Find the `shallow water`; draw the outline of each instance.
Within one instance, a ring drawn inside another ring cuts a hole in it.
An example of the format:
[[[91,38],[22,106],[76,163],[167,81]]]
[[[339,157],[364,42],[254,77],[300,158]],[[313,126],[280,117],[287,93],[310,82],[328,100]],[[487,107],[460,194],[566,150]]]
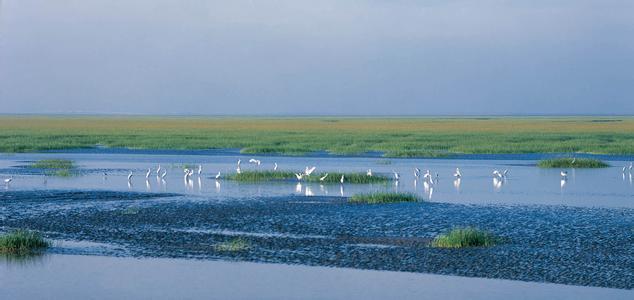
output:
[[[0,289],[6,299],[173,299],[401,299],[567,299],[575,300],[594,299],[632,299],[633,291],[590,287],[568,286],[525,282],[410,273],[377,271],[240,262],[206,261],[171,259],[143,259],[62,255],[48,255],[37,260],[25,262],[7,262],[0,259]]]
[[[55,254],[86,254],[90,255],[216,259],[431,273],[632,289],[634,280],[634,240],[631,229],[634,224],[634,189],[631,175],[620,170],[625,161],[610,161],[611,168],[569,170],[569,180],[562,182],[558,170],[538,169],[534,160],[414,159],[387,159],[372,157],[254,157],[264,161],[260,167],[246,163],[249,157],[224,153],[209,155],[194,154],[68,153],[39,153],[0,156],[0,178],[14,176],[14,181],[0,189],[0,231],[12,228],[27,228],[41,231],[49,238],[63,241],[47,252]],[[319,172],[364,172],[370,167],[375,174],[401,173],[401,181],[382,184],[327,184],[288,182],[260,183],[242,183],[211,177],[219,171],[223,174],[234,172],[238,158],[243,159],[242,170],[271,169],[275,161],[282,170],[299,171],[314,164]],[[435,236],[456,226],[474,226],[488,230],[504,239],[504,243],[493,248],[452,250],[428,248],[429,241]],[[373,191],[416,192],[425,202],[378,205],[349,205],[344,197]],[[30,161],[52,158],[72,159],[80,166],[75,177],[48,177],[44,171],[21,167]],[[414,185],[414,166],[439,175],[438,183],[429,189],[419,181]],[[183,180],[182,164],[203,165],[203,176],[194,175],[191,183]],[[249,249],[237,251],[219,251],[218,245],[238,238],[246,242]],[[493,183],[492,169],[509,169],[508,179],[501,183]],[[154,170],[159,163],[169,171],[165,180],[156,177]],[[456,166],[464,174],[458,185],[452,176]],[[131,169],[135,175],[129,184],[126,177]],[[152,167],[152,174],[146,181],[145,172]]]
[[[180,193],[206,196],[237,197],[301,195],[314,196],[345,196],[374,191],[389,191],[414,192],[427,201],[451,203],[493,204],[538,204],[595,207],[634,207],[634,186],[632,174],[620,171],[625,161],[610,161],[613,167],[601,169],[571,169],[568,180],[562,182],[559,169],[542,169],[535,167],[536,161],[530,160],[415,159],[393,159],[350,157],[341,158],[325,157],[254,157],[264,161],[259,169],[272,169],[274,161],[278,163],[280,169],[296,171],[303,170],[305,166],[317,165],[317,172],[364,172],[370,167],[375,174],[381,173],[392,177],[392,171],[399,172],[402,177],[401,181],[374,185],[299,183],[294,181],[267,183],[246,183],[224,180],[215,181],[213,177],[219,170],[222,174],[235,173],[237,159],[243,159],[242,170],[259,168],[247,163],[248,157],[236,155],[198,155],[71,153],[39,153],[0,156],[0,179],[14,175],[14,181],[4,190],[55,189],[101,190]],[[67,178],[46,176],[42,171],[16,167],[43,158],[63,158],[75,160],[81,167],[79,171],[80,175]],[[439,174],[438,183],[427,189],[421,181],[415,182],[414,167],[431,170],[432,174]],[[203,177],[194,176],[190,183],[183,180],[182,164],[203,164]],[[153,173],[146,181],[145,176],[148,167],[154,169],[160,164],[169,171],[165,181],[161,180]],[[494,169],[509,170],[508,178],[503,182],[494,182],[491,174]],[[456,167],[460,167],[464,178],[457,182],[452,175]],[[134,171],[133,180],[128,184],[127,176],[130,170]],[[102,176],[103,171],[109,176]]]

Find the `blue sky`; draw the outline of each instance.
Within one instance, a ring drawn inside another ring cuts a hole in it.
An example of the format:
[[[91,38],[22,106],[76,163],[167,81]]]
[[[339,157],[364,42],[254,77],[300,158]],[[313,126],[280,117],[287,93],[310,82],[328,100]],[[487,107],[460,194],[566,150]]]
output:
[[[0,113],[94,113],[173,114],[411,115],[556,114],[634,114],[634,1],[589,0],[474,1],[346,0],[294,1],[106,0],[0,0]]]

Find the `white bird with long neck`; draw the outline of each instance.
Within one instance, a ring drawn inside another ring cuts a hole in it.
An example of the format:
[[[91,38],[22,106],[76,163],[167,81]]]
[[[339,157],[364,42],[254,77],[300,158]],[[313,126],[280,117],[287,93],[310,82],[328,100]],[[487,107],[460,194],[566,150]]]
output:
[[[131,180],[133,176],[133,172],[131,170],[129,174],[127,177],[128,181],[132,181]]]
[[[161,179],[165,179],[167,172],[168,171],[164,170],[161,176]]]
[[[327,173],[318,179],[321,181],[322,182],[328,177],[328,173]]]
[[[220,179],[221,175],[221,174],[220,170],[216,175],[215,178],[216,180]]]
[[[296,173],[295,175],[298,181],[301,181],[305,175],[302,173]]]
[[[198,165],[197,175],[198,173],[199,177],[202,173],[202,165]]]
[[[241,163],[241,159],[238,159],[237,163],[237,167],[240,168]]]
[[[629,169],[631,172],[634,166],[634,163],[632,162],[630,162],[629,167]]]
[[[343,173],[340,179],[340,183],[343,184],[345,179]]]
[[[562,178],[563,179],[567,179],[568,173],[567,171],[561,171],[560,174]]]
[[[255,165],[260,166],[261,162],[260,160],[254,159],[250,159],[249,162],[250,163],[257,164]]]
[[[8,184],[13,180],[13,176],[10,177],[6,179],[4,179],[4,183],[7,184]]]
[[[149,167],[148,170],[147,170],[145,178],[148,179],[151,173],[151,169]]]
[[[461,178],[462,176],[459,168],[456,168],[456,170],[454,174],[452,175],[456,178]]]
[[[368,169],[366,173],[366,175],[370,177],[373,176],[372,170],[370,169]]]
[[[505,177],[506,177],[509,171],[510,170],[506,169],[502,172],[502,176]]]
[[[309,167],[307,166],[305,169],[304,175],[309,176],[315,171],[316,167],[317,166]]]
[[[161,165],[159,163],[157,170],[156,168],[156,173],[158,177],[160,174],[161,169]]]
[[[414,175],[417,180],[420,176],[420,172],[421,172],[419,168],[415,168]]]
[[[277,171],[278,167],[278,164],[276,163],[274,163],[274,166],[273,171]]]
[[[393,171],[393,173],[395,181],[399,181],[400,177],[400,174],[395,171]]]

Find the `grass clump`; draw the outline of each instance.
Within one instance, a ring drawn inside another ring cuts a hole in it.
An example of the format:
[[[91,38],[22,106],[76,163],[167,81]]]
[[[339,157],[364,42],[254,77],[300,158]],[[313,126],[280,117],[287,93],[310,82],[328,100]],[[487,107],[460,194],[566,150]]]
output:
[[[296,179],[295,174],[289,171],[242,171],[241,173],[237,173],[229,175],[225,178],[232,180],[247,182],[272,181],[279,180],[287,180]]]
[[[30,165],[31,168],[45,169],[68,170],[75,168],[74,162],[70,160],[60,159],[46,159],[44,160],[40,160],[35,162]]]
[[[216,244],[214,247],[216,251],[231,252],[235,252],[248,250],[250,247],[249,242],[242,238],[236,238],[229,241],[224,242]]]
[[[49,247],[50,243],[43,238],[39,233],[33,231],[23,230],[17,230],[1,235],[0,236],[0,254],[21,255],[31,254]]]
[[[540,160],[537,165],[541,168],[602,168],[609,167],[609,164],[597,159],[581,158],[558,158],[554,159]]]
[[[328,175],[323,181],[319,180],[327,173],[323,173],[306,177],[306,181],[310,182],[333,183],[339,183],[342,175],[344,176],[344,183],[361,184],[379,183],[383,183],[388,182],[389,178],[385,176],[376,174],[372,176],[368,176],[364,173],[341,173],[336,172],[332,173],[328,173]]]
[[[396,193],[378,192],[380,193],[360,194],[354,195],[348,199],[348,202],[353,203],[379,204],[389,203],[410,202],[415,202],[419,200],[414,194],[408,193]]]
[[[328,173],[328,176],[321,180],[319,179],[324,177],[326,173],[314,174],[310,176],[306,176],[301,180],[307,182],[332,183],[340,183],[341,176],[344,175],[344,183],[362,184],[377,183],[382,183],[386,182],[390,179],[386,176],[378,175],[368,176],[364,173],[336,173]],[[252,171],[248,170],[240,173],[231,174],[226,177],[227,179],[245,182],[283,181],[297,181],[295,173],[290,171]]]
[[[476,247],[487,247],[495,245],[497,243],[497,239],[491,234],[485,231],[470,227],[464,228],[456,228],[447,233],[435,237],[431,244],[432,247],[441,248],[453,248]]]

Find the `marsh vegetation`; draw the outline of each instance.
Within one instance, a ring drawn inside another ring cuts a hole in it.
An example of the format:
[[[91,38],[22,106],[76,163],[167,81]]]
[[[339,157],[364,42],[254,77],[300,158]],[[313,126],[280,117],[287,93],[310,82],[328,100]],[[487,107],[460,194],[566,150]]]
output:
[[[558,158],[554,159],[540,160],[537,165],[541,168],[600,168],[609,167],[610,165],[602,161],[597,159],[583,158]]]
[[[348,202],[353,203],[378,204],[392,203],[409,202],[415,202],[420,200],[415,194],[409,193],[402,193],[380,192],[376,193],[372,193],[360,194],[354,195],[348,199]]]
[[[454,248],[477,247],[487,247],[495,245],[500,240],[490,233],[473,227],[466,227],[464,228],[455,228],[448,232],[435,237],[431,243],[431,246],[437,248]]]
[[[0,235],[0,254],[17,255],[24,255],[33,254],[43,250],[50,246],[50,242],[47,241],[37,232],[19,229]]]

